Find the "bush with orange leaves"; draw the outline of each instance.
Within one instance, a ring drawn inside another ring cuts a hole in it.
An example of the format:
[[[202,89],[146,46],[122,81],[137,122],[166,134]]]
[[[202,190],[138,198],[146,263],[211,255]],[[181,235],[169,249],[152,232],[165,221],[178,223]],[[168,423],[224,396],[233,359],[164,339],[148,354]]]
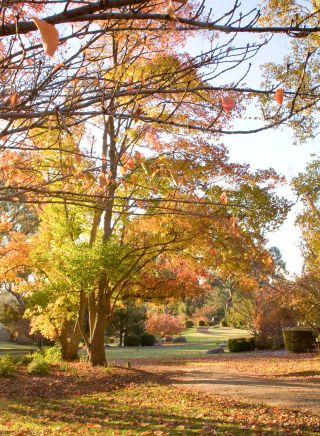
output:
[[[164,313],[160,313],[156,314],[149,316],[145,324],[147,332],[153,334],[159,338],[164,337],[170,335],[177,335],[181,333],[184,328],[184,325],[181,318],[176,316]]]

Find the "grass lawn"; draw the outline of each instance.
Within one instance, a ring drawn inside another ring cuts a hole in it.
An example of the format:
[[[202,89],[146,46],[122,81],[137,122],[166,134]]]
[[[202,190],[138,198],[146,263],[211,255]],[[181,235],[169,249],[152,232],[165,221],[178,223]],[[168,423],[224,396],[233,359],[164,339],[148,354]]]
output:
[[[31,350],[35,350],[38,348],[31,345],[23,345],[17,344],[13,342],[0,342],[0,355],[3,354],[12,354],[19,353],[17,354],[29,352]]]
[[[222,328],[209,328],[206,333],[204,330],[200,331],[196,328],[185,329],[181,334],[186,337],[188,343],[178,344],[166,344],[162,346],[148,347],[108,347],[106,350],[106,356],[109,361],[117,360],[146,359],[161,359],[198,357],[205,356],[208,350],[215,347],[231,338],[250,336],[247,331],[226,327]]]
[[[164,380],[158,379],[140,371],[121,368],[90,368],[80,364],[75,364],[64,371],[56,369],[54,373],[45,377],[29,376],[23,370],[12,380],[0,378],[0,435],[52,435],[85,434],[162,436],[167,435],[270,435],[279,434],[302,435],[317,435],[320,430],[320,418],[303,413],[237,401],[226,398],[220,398],[176,388],[166,384]]]

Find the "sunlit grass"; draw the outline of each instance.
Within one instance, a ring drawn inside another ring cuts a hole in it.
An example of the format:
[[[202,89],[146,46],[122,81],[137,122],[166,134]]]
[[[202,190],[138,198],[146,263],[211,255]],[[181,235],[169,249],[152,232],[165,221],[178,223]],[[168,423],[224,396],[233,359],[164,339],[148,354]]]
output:
[[[109,360],[117,359],[124,359],[128,360],[133,359],[160,359],[198,357],[204,356],[209,349],[216,347],[222,343],[226,343],[229,338],[242,337],[249,335],[247,331],[243,330],[226,327],[222,328],[209,328],[206,333],[204,330],[200,331],[196,328],[187,329],[182,332],[182,335],[186,337],[188,343],[174,344],[166,344],[161,346],[147,347],[108,347],[106,350],[106,355]]]

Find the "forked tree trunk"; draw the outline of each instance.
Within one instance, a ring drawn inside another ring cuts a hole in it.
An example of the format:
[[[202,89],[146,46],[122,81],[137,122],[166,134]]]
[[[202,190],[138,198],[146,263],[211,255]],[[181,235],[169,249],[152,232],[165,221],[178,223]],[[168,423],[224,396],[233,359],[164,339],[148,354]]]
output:
[[[105,346],[105,334],[107,326],[107,322],[110,318],[110,309],[111,311],[110,301],[108,294],[107,276],[104,272],[101,276],[97,292],[96,299],[92,298],[89,299],[89,311],[92,322],[90,326],[90,336],[86,342],[88,353],[88,360],[90,364],[94,366],[99,365],[106,365]]]
[[[62,356],[64,360],[70,361],[77,360],[79,356],[78,355],[79,346],[82,336],[82,332],[84,328],[85,317],[86,315],[87,305],[85,296],[84,292],[80,292],[80,300],[78,317],[75,326],[69,338],[69,333],[70,329],[67,323],[63,326],[59,340],[62,348]]]

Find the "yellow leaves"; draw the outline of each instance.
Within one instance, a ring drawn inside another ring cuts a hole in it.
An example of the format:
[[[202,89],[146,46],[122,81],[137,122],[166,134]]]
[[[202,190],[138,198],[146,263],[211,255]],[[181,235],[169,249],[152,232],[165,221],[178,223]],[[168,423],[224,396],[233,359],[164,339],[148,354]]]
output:
[[[177,17],[176,18],[175,10],[172,3],[172,0],[169,0],[168,5],[167,13],[171,19],[175,20]]]
[[[59,35],[54,25],[50,24],[43,20],[36,17],[32,17],[32,19],[35,24],[40,32],[41,37],[45,54],[49,56],[53,56],[57,49],[59,44]]]
[[[236,102],[235,104],[235,99],[232,97],[227,96],[225,97],[221,97],[221,101],[223,109],[228,113],[232,111],[234,109]]]
[[[274,98],[277,103],[281,106],[283,103],[284,95],[283,90],[284,89],[280,88],[275,92]]]
[[[169,0],[168,5],[167,13],[171,19],[176,20],[178,21],[173,4],[172,0]],[[182,4],[187,3],[187,0],[173,0],[175,1]]]
[[[228,197],[226,192],[224,191],[220,196],[220,203],[223,205],[227,205],[228,203]]]

